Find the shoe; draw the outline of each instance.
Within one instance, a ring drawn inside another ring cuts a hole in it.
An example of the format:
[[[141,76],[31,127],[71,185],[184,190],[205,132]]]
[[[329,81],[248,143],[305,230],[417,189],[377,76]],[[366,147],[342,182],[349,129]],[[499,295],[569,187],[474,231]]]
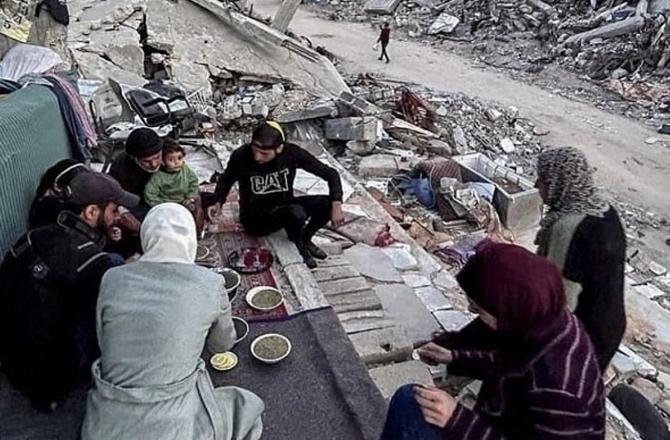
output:
[[[388,60],[387,59],[386,64],[389,64],[390,62],[390,60]]]
[[[298,250],[303,259],[303,260],[305,264],[308,268],[313,269],[317,267],[317,263],[316,261],[308,249],[308,246],[298,246]]]
[[[307,242],[306,247],[310,254],[315,258],[320,260],[324,260],[328,257],[327,253],[320,248],[312,242],[311,241]]]
[[[377,59],[380,61],[382,61],[382,57],[381,57]]]

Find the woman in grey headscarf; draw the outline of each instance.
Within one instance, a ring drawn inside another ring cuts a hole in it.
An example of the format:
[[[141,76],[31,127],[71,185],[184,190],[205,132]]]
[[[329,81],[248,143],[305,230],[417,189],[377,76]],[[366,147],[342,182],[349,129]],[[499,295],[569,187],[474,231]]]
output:
[[[228,297],[224,292],[224,282],[221,276],[194,264],[197,246],[195,225],[192,215],[182,205],[168,203],[152,208],[141,226],[141,238],[144,254],[139,261],[108,272],[102,280],[97,309],[97,330],[102,356],[93,366],[94,388],[89,395],[82,433],[82,440],[128,439],[231,440],[257,440],[262,432],[261,414],[264,408],[263,402],[254,393],[235,387],[214,388],[201,356],[205,342],[210,350],[216,352],[228,351],[232,346],[235,336]]]
[[[600,196],[594,185],[592,171],[583,153],[572,146],[546,150],[539,156],[537,169],[538,175],[536,186],[549,209],[541,222],[541,228],[537,236],[538,253],[548,258],[562,271],[568,306],[581,319],[595,347],[601,369],[605,369],[618,348],[625,330],[624,289],[624,271],[626,252],[625,232],[616,210]]]

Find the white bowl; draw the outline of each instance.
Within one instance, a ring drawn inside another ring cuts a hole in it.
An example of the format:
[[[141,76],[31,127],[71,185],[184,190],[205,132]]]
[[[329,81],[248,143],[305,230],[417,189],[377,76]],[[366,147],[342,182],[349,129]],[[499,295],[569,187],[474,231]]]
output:
[[[259,286],[253,288],[249,290],[246,296],[246,300],[249,306],[257,310],[264,311],[269,311],[274,309],[278,307],[284,303],[284,297],[282,293],[277,289],[273,287],[267,286]],[[280,294],[281,300],[274,305],[270,307],[260,307],[253,304],[253,300],[255,296],[261,292],[267,290],[271,290]]]
[[[237,322],[241,323],[241,324],[244,329],[242,336],[240,336],[236,331],[236,338],[234,342],[235,345],[239,343],[245,339],[248,336],[249,332],[249,325],[247,321],[241,318],[237,317],[232,317],[233,323]]]
[[[252,356],[258,360],[264,363],[269,364],[275,364],[286,358],[290,354],[292,350],[292,345],[289,339],[281,334],[274,333],[270,333],[259,336],[252,341],[250,348]],[[258,342],[271,336],[274,337],[278,337],[282,339],[287,343],[288,347],[287,352],[278,358],[274,359],[266,359],[259,356],[255,353],[255,349]]]

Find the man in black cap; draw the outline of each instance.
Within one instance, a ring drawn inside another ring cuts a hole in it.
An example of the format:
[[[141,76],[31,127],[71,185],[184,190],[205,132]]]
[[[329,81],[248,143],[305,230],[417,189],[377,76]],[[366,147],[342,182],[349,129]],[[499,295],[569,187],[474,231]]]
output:
[[[239,148],[232,153],[224,173],[218,181],[215,192],[216,204],[210,215],[216,215],[225,201],[234,183],[238,181],[239,187],[240,221],[247,231],[256,235],[264,235],[284,228],[290,240],[294,242],[306,265],[312,269],[317,265],[315,258],[324,259],[328,256],[311,241],[314,234],[330,220],[334,227],[340,227],[344,221],[342,209],[342,188],[339,174],[336,170],[320,161],[307,151],[293,144],[286,142],[283,130],[279,124],[273,121],[268,121],[257,128],[252,135],[252,142]],[[325,180],[328,184],[329,196],[308,196],[294,197],[293,186],[297,169],[302,169]]]
[[[125,190],[140,197],[141,203],[131,211],[138,220],[142,220],[150,208],[143,200],[146,185],[153,174],[160,170],[162,158],[163,141],[156,132],[148,128],[142,127],[132,131],[126,141],[125,151],[116,158],[110,167],[109,174],[117,180]]]
[[[120,221],[119,206],[135,207],[139,201],[138,197],[122,189],[119,183],[109,176],[99,173],[88,172],[77,175],[64,190],[66,194],[66,205],[55,223],[32,230],[19,239],[6,255],[0,267],[0,363],[13,384],[30,398],[36,408],[47,411],[55,409],[56,402],[64,397],[74,384],[88,375],[91,364],[99,355],[95,329],[95,307],[101,279],[108,269],[124,263],[120,256],[103,252],[107,230]]]

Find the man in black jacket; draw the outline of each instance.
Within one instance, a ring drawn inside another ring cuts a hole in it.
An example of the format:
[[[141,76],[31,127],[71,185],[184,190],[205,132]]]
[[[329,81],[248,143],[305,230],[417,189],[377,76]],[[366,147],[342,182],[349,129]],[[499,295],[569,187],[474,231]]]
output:
[[[107,270],[124,262],[117,255],[105,253],[103,249],[107,232],[119,219],[118,206],[134,207],[139,202],[139,198],[123,190],[114,179],[104,174],[90,172],[80,174],[73,179],[67,189],[67,208],[60,213],[56,222],[30,231],[18,240],[6,255],[0,267],[0,363],[11,382],[28,397],[36,408],[46,411],[55,409],[56,405],[79,380],[88,376],[91,364],[99,355],[95,329],[95,308],[101,279]]]
[[[256,235],[265,235],[284,228],[290,240],[294,242],[308,267],[317,267],[314,258],[322,259],[326,258],[326,254],[312,242],[313,235],[330,220],[335,227],[341,226],[344,220],[342,209],[342,189],[339,175],[336,170],[324,164],[307,151],[293,144],[286,142],[282,128],[278,123],[271,121],[263,124],[254,131],[251,143],[243,146],[233,152],[225,170],[218,182],[215,192],[217,204],[213,212],[217,212],[225,201],[234,183],[238,181],[239,187],[240,221],[247,231]],[[302,169],[327,181],[329,189],[329,196],[310,196],[294,197],[293,186],[297,169]]]

